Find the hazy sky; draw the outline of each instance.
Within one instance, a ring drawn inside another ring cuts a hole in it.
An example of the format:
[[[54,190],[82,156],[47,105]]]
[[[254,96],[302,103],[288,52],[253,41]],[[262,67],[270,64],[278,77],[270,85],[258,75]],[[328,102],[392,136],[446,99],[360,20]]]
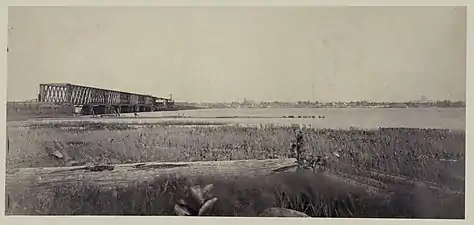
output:
[[[430,99],[465,100],[466,60],[466,8],[437,7],[213,7],[9,7],[8,100],[23,100],[37,98],[39,83],[72,83],[161,96],[166,96],[171,93],[176,100],[197,101],[225,101],[249,99],[290,101],[305,100],[333,101],[358,100],[390,101],[417,100],[424,94]]]

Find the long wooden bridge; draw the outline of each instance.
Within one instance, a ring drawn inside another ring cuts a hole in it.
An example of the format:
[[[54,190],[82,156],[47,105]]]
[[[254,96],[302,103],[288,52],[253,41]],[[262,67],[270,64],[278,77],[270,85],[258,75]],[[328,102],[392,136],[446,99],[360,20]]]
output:
[[[174,101],[170,98],[157,97],[149,95],[126,92],[73,84],[67,83],[51,83],[47,84],[40,84],[38,97],[38,101],[51,103],[71,105],[75,107],[77,113],[82,114],[99,114],[127,112],[148,112],[153,111],[168,110],[174,107]]]

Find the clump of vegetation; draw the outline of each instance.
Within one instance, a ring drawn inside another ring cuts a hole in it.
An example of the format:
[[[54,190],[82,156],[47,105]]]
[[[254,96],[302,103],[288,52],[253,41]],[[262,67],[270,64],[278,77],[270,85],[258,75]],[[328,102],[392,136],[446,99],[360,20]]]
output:
[[[215,203],[217,202],[218,198],[213,196],[213,184],[209,184],[202,188],[198,185],[185,186],[185,189],[187,192],[184,198],[179,198],[177,202],[174,207],[175,213],[179,216],[201,216],[205,215],[210,212],[213,208]]]
[[[291,144],[290,153],[291,151],[290,157],[295,158],[296,158],[299,171],[304,170],[312,169],[314,170],[317,165],[316,162],[315,158],[320,158],[320,156],[315,154],[308,154],[308,151],[304,151],[303,149],[304,139],[304,134],[303,130],[299,129],[295,126],[293,126],[293,130],[295,134],[295,138]]]

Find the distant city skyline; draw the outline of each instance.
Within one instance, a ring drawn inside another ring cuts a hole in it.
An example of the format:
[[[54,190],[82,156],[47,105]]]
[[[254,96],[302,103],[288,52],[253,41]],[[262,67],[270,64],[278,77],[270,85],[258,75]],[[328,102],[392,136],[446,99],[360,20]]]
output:
[[[170,93],[176,101],[201,102],[222,102],[241,101],[244,97],[256,101],[280,101],[284,102],[309,101],[331,102],[358,101],[395,102],[421,100],[423,95],[429,100],[466,101],[466,7],[9,7],[7,101],[36,99],[39,83],[68,83],[167,97]]]
[[[269,100],[260,100],[250,99],[244,96],[242,100],[220,101],[206,101],[204,100],[199,102],[195,101],[184,101],[182,102],[199,103],[225,103],[240,102],[238,103],[247,102],[253,102],[257,103],[266,102],[286,102],[290,103],[305,102],[313,102],[311,103],[318,102],[324,103],[335,102],[381,102],[379,103],[386,102],[427,102],[446,101],[459,102],[457,101],[465,102],[465,100],[460,100],[438,99],[430,99],[425,95],[421,95],[419,99],[415,99],[404,101],[378,101],[362,100],[358,100],[336,101],[331,101],[309,100],[305,99],[307,100],[302,99],[302,100],[291,101]],[[36,95],[36,98],[27,99],[15,100],[7,100],[10,101],[37,101],[38,99],[37,100],[38,95]],[[157,97],[162,97],[172,99],[172,94],[167,95],[169,96],[154,96]],[[138,94],[142,94],[146,95],[143,93],[135,93]]]
[[[263,100],[245,99],[245,98],[241,100],[225,101],[204,101],[198,102],[188,101],[184,101],[182,102],[197,103],[231,103],[233,102],[242,103],[246,101],[249,102],[259,103],[266,102],[285,102],[289,103],[306,102],[314,103],[317,102],[324,103],[347,102],[345,103],[352,102],[365,102],[384,103],[382,102],[389,103],[394,103],[411,102],[415,103],[416,102],[435,102],[442,101],[461,102],[465,102],[465,100],[452,100],[442,99],[444,100],[439,99],[435,100],[429,99],[421,99],[423,98],[403,101],[378,101],[362,100],[358,100],[336,101],[329,101],[307,100],[285,101],[273,100],[267,101],[269,100]]]

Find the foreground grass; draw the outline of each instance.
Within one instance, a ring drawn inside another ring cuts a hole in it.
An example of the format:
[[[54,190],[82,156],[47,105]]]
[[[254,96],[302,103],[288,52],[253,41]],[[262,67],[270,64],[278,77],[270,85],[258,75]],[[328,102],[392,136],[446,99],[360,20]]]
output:
[[[410,218],[464,218],[464,197],[452,196],[441,196],[413,186],[393,186],[393,193],[387,196],[379,196],[369,195],[365,190],[326,178],[318,174],[310,173],[285,173],[264,177],[249,178],[203,177],[193,180],[173,177],[157,178],[151,183],[132,183],[126,187],[99,187],[91,183],[81,183],[48,187],[47,189],[24,190],[19,189],[7,190],[10,199],[16,199],[8,204],[6,214],[53,215],[175,215],[173,207],[177,199],[182,195],[184,186],[190,183],[197,184],[206,184],[213,183],[215,187],[215,196],[219,198],[218,202],[208,216],[257,216],[265,209],[271,207],[283,207],[300,211],[314,217]]]
[[[133,129],[113,129],[97,127],[93,129],[66,129],[62,126],[55,128],[36,127],[32,128],[8,128],[9,150],[7,157],[7,168],[57,166],[67,165],[74,161],[80,164],[91,162],[107,162],[120,163],[154,161],[184,161],[262,159],[291,156],[290,147],[295,138],[295,130],[290,127],[263,126],[257,127],[224,126],[216,127],[190,127],[156,126]],[[202,177],[193,183],[214,183],[219,200],[212,214],[222,216],[256,216],[267,207],[286,207],[304,212],[311,216],[348,217],[450,218],[464,218],[464,197],[430,192],[411,185],[391,185],[386,197],[369,195],[364,189],[337,182],[313,173],[293,173],[253,178]],[[324,159],[326,168],[348,174],[358,174],[359,169],[363,169],[428,181],[464,192],[465,133],[433,129],[410,129],[342,130],[302,128],[302,151],[305,155],[318,156]],[[168,177],[158,177],[151,183],[132,183],[126,187],[99,187],[92,183],[60,184],[43,189],[25,190],[6,187],[10,200],[7,209],[7,214],[103,215],[174,215],[173,209],[174,201],[179,197],[182,187],[190,181],[184,178]],[[68,160],[60,161],[51,157],[50,153],[56,150],[63,152]]]
[[[157,126],[136,129],[114,130],[99,129],[89,130],[70,130],[46,128],[27,129],[23,128],[8,128],[9,148],[7,159],[7,168],[20,167],[39,167],[68,165],[71,161],[80,165],[89,162],[101,162],[124,163],[152,161],[208,161],[219,160],[264,159],[291,156],[290,146],[295,137],[295,131],[290,127],[276,127],[272,126],[254,127],[225,126],[215,127],[190,127]],[[446,185],[454,186],[458,189],[464,189],[464,169],[465,133],[434,129],[397,129],[385,128],[373,130],[341,130],[304,128],[302,151],[309,155],[325,157],[326,166],[334,170],[352,174],[356,168],[375,170],[385,173],[426,180]],[[56,150],[63,152],[69,160],[61,161],[51,158],[50,153]]]

